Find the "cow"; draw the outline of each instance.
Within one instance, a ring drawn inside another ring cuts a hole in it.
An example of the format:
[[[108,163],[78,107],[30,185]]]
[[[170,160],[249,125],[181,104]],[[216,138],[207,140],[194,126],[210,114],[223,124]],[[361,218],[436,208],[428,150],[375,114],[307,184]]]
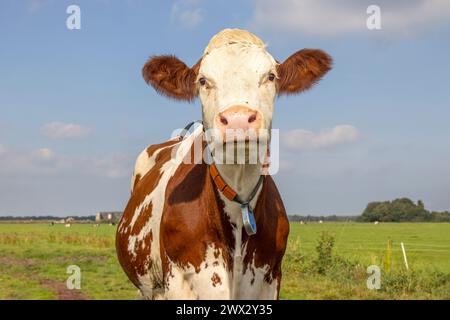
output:
[[[279,95],[299,93],[312,87],[331,69],[332,58],[322,50],[304,49],[293,54],[282,63],[277,62],[268,52],[263,41],[249,31],[237,29],[224,29],[211,39],[199,61],[191,68],[174,56],[168,55],[150,57],[141,70],[145,81],[159,93],[178,100],[192,101],[199,96],[202,107],[202,124],[193,129],[193,133],[177,136],[162,143],[149,146],[138,156],[131,183],[131,195],[117,229],[116,246],[119,261],[126,274],[145,299],[275,299],[279,297],[282,258],[285,252],[289,229],[289,223],[281,197],[271,176],[263,174],[267,162],[249,163],[217,163],[209,161],[183,161],[192,155],[195,145],[214,149],[228,141],[227,130],[266,132],[269,141],[275,97]],[[216,134],[205,140],[206,130],[213,130]],[[250,142],[249,134],[245,134],[241,141]]]

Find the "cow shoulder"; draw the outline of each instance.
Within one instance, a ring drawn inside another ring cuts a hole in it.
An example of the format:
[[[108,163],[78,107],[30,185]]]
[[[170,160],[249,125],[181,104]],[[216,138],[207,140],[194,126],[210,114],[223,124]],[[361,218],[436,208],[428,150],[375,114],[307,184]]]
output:
[[[267,276],[272,279],[278,278],[281,271],[281,261],[285,252],[289,230],[289,223],[286,212],[281,197],[273,180],[270,176],[266,176],[262,191],[261,191],[254,211],[258,230],[256,234],[250,237],[244,233],[243,241],[247,243],[247,251],[244,260],[244,265],[253,265],[258,268],[263,267],[270,267]]]
[[[210,178],[207,164],[181,164],[167,185],[165,203],[161,224],[161,256],[169,259],[182,267],[193,266],[198,273],[200,266],[204,259],[208,248],[212,248],[216,257],[221,254],[225,261],[229,261],[230,246],[234,243],[234,239],[229,221],[223,211],[223,203],[218,196]],[[163,270],[167,271],[167,261],[163,261]]]
[[[175,147],[176,141],[171,140],[161,144],[151,146],[145,150],[149,157],[154,157],[154,164],[135,184],[129,200],[119,223],[116,235],[116,249],[120,263],[131,281],[137,286],[139,286],[138,276],[148,272],[149,264],[149,259],[151,252],[151,243],[154,239],[152,229],[147,231],[146,226],[153,214],[154,204],[153,202],[146,203],[146,197],[154,191],[160,183],[163,165],[171,160],[172,152],[171,146]],[[131,243],[131,239],[136,239]]]
[[[159,153],[163,150],[172,146],[180,141],[180,139],[176,138],[175,139],[169,140],[162,143],[158,144],[151,145],[144,149],[138,156],[136,160],[134,169],[131,181],[131,191],[132,193],[136,186],[149,171],[154,167],[156,163],[156,159]]]

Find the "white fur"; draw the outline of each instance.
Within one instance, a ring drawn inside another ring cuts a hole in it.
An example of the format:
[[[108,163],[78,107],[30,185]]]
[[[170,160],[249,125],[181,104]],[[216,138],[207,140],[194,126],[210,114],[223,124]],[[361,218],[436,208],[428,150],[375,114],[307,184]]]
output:
[[[167,275],[167,280],[168,288],[165,293],[165,298],[170,299],[228,299],[232,298],[230,288],[231,274],[227,269],[220,249],[209,246],[206,251],[205,257],[199,268],[198,273],[192,265],[182,267],[171,261],[169,262],[171,266],[171,273]],[[212,279],[215,273],[220,279],[220,283],[214,284]],[[219,253],[216,259],[214,252]]]
[[[272,121],[276,91],[275,81],[269,81],[269,74],[272,73],[277,76],[276,68],[277,62],[266,50],[261,40],[247,31],[226,29],[213,38],[204,53],[197,80],[202,78],[206,79],[206,85],[199,85],[199,96],[202,103],[203,113],[203,121],[206,128],[216,130],[215,119],[220,113],[233,106],[242,105],[257,111],[262,115],[263,122],[261,129],[270,130]],[[231,285],[231,299],[253,298],[275,299],[277,294],[277,281],[273,280],[269,283],[265,282],[264,277],[269,267],[257,268],[253,265],[243,274],[243,266],[242,261],[246,254],[246,244],[242,244],[242,219],[240,205],[227,199],[222,195],[220,195],[225,204],[224,210],[229,217],[232,224],[235,237],[235,247],[233,253],[234,264]],[[221,165],[217,164],[217,168],[223,179],[244,199],[248,198],[256,184],[261,173],[261,165]],[[254,209],[261,189],[261,187],[250,204]],[[221,141],[214,141],[213,135],[212,149],[216,148],[214,144],[221,144]],[[254,285],[250,284],[253,277],[252,267],[255,273]]]
[[[171,145],[155,150],[151,156],[149,156],[147,152],[147,148],[142,151],[139,155],[135,163],[135,168],[132,176],[131,183],[131,191],[132,193],[134,188],[136,177],[139,175],[141,179],[145,174],[151,170],[151,169],[155,164],[155,160],[158,154],[163,150],[167,148],[171,148],[173,146]]]
[[[124,232],[133,227],[137,219],[141,213],[147,206],[152,205],[152,213],[151,218],[147,221],[145,225],[137,235],[132,235],[129,240],[128,251],[134,256],[136,256],[135,245],[137,241],[143,241],[148,234],[152,231],[153,240],[151,243],[151,255],[147,258],[148,264],[152,263],[160,268],[161,262],[159,240],[160,225],[164,203],[166,187],[168,182],[192,147],[195,138],[202,134],[202,127],[200,126],[189,136],[180,142],[173,145],[173,147],[177,148],[173,158],[164,164],[160,170],[162,174],[159,183],[153,191],[145,197],[143,201],[136,209],[131,222],[126,228],[119,228],[119,232]],[[147,274],[141,275],[142,285],[141,292],[144,298],[156,298],[153,296],[149,296],[153,291],[153,274],[150,269]],[[138,161],[142,162],[136,166],[148,169],[154,165],[152,157],[144,156],[142,152]],[[162,149],[159,149],[154,154],[155,157]],[[145,164],[145,158],[150,162]]]
[[[267,283],[264,278],[269,269],[268,265],[259,268],[255,268],[254,259],[253,258],[252,264],[248,266],[245,272],[242,277],[239,295],[239,299],[265,299],[263,300],[276,299],[277,297],[277,287],[278,283],[276,279],[272,279],[271,283]],[[250,284],[254,278],[253,286]],[[254,271],[255,275],[252,275]]]
[[[223,111],[230,107],[237,105],[244,105],[250,108],[258,111],[262,114],[264,123],[263,129],[270,129],[276,90],[275,82],[268,79],[269,73],[276,73],[276,61],[263,47],[245,42],[238,42],[231,44],[222,46],[211,51],[203,57],[199,72],[198,79],[205,78],[208,84],[199,87],[199,96],[202,103],[205,126],[209,129],[214,128],[214,120],[218,113]]]

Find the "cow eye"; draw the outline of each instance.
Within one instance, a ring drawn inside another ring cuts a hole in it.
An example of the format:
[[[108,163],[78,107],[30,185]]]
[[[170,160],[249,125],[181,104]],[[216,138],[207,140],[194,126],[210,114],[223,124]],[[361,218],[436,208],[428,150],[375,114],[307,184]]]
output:
[[[204,86],[206,83],[206,79],[203,77],[199,79],[199,82],[201,86]]]
[[[268,77],[269,81],[274,81],[275,77],[275,74],[271,73],[269,73]]]

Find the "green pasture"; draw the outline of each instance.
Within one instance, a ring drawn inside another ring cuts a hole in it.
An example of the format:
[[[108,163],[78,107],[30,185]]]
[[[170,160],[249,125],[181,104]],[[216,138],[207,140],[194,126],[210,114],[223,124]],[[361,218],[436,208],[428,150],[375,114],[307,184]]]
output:
[[[450,223],[402,223],[396,224],[326,223],[291,224],[289,243],[283,265],[283,277],[280,298],[285,299],[450,299]],[[47,224],[12,224],[0,224],[0,299],[137,299],[137,291],[124,274],[117,261],[114,244],[115,227],[107,225],[75,224],[68,228],[61,224],[51,226]],[[324,231],[334,236],[333,259],[325,274],[321,274],[316,271],[317,243]],[[381,290],[369,290],[366,285],[367,275],[366,268],[370,265],[379,265],[382,270]],[[82,269],[81,290],[67,290],[65,282],[70,275],[66,272],[69,265],[77,265]],[[404,243],[410,269],[406,271],[400,244]],[[387,250],[390,256],[389,270],[386,269]],[[387,244],[390,239],[392,246],[388,251]]]

